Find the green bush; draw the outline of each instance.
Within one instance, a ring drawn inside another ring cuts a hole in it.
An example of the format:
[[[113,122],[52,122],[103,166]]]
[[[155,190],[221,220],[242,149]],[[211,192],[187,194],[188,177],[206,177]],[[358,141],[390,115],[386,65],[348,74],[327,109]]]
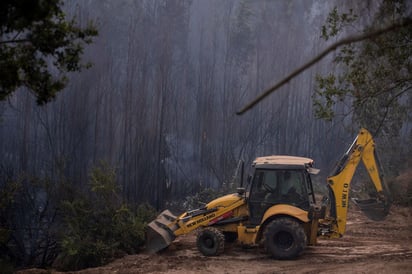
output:
[[[102,165],[93,169],[90,175],[90,180],[88,192],[83,193],[79,192],[74,198],[63,200],[61,204],[61,215],[63,218],[59,240],[61,251],[54,263],[54,267],[60,270],[78,270],[84,268],[98,266],[106,263],[112,259],[128,253],[132,253],[137,252],[144,242],[144,228],[147,222],[155,216],[153,209],[146,205],[141,205],[132,211],[129,206],[123,203],[119,197],[119,191],[115,178],[115,171],[106,165]]]
[[[116,212],[113,219],[115,224],[114,228],[114,237],[119,240],[118,250],[119,249],[129,254],[137,252],[139,248],[144,242],[145,238],[145,234],[144,232],[147,222],[155,218],[157,214],[153,208],[145,204],[141,204],[133,213],[128,207],[124,205],[119,208]]]

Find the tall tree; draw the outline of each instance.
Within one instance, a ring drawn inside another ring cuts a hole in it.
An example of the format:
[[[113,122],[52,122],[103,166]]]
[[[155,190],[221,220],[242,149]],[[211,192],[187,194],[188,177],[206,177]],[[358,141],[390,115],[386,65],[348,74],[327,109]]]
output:
[[[63,1],[59,0],[2,0],[0,6],[0,100],[4,100],[20,87],[26,87],[35,94],[38,105],[46,103],[55,97],[56,93],[63,89],[68,81],[65,73],[80,70],[88,65],[81,62],[81,57],[83,53],[84,45],[92,42],[92,37],[97,35],[97,30],[91,25],[83,28],[76,25],[76,20],[67,20],[62,9]]]

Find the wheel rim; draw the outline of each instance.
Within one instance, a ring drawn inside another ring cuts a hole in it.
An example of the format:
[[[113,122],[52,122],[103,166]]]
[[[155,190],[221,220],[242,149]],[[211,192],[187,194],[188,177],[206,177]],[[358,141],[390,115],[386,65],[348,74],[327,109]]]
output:
[[[274,244],[278,247],[282,249],[286,249],[290,248],[293,244],[294,240],[292,235],[289,233],[285,231],[279,231],[274,237]]]
[[[212,238],[210,237],[204,237],[203,242],[205,247],[209,248],[213,248],[214,244],[214,242]]]

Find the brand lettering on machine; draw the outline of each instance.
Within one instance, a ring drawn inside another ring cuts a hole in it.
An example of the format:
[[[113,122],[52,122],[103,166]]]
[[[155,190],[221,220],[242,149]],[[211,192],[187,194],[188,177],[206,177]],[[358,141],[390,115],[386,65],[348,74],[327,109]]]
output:
[[[347,207],[348,197],[348,191],[349,185],[348,183],[344,183],[343,186],[341,201],[342,199],[342,208],[343,208]]]
[[[187,227],[191,227],[205,221],[210,219],[214,217],[215,217],[215,213],[211,213],[213,214],[207,215],[199,219],[188,224],[187,223]]]

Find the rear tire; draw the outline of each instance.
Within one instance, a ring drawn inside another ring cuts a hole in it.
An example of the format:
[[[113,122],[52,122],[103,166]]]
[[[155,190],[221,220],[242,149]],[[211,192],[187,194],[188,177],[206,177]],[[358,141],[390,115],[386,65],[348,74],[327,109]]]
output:
[[[224,236],[222,232],[216,228],[212,227],[207,227],[200,230],[197,235],[197,245],[198,249],[203,255],[208,256],[217,256],[223,252],[224,250],[224,244],[225,240]]]
[[[274,220],[269,223],[266,228],[264,232],[264,245],[267,251],[271,254],[273,258],[282,260],[293,259],[299,256],[303,251],[306,246],[307,238],[303,227],[297,220],[290,218],[286,217],[282,217]]]

